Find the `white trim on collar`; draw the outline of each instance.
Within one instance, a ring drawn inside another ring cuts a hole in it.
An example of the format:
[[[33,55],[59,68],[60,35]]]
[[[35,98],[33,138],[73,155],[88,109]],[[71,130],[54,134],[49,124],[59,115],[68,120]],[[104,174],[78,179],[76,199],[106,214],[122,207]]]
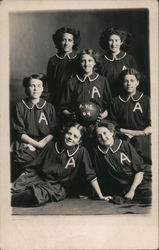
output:
[[[68,157],[72,157],[78,150],[79,149],[79,145],[78,145],[75,151],[71,154],[70,155],[69,150],[66,150]],[[62,149],[61,153],[60,151],[59,151],[57,146],[57,142],[55,142],[55,147],[56,151],[58,154],[62,154],[63,153],[65,149]]]
[[[75,55],[72,57],[71,58],[69,54],[66,54],[62,57],[60,57],[57,53],[55,56],[60,59],[62,60],[63,59],[67,56],[69,59],[73,59],[77,57],[77,55]]]
[[[126,55],[127,53],[126,52],[122,55],[124,56],[119,57],[115,56],[111,59],[109,58],[105,55],[104,56],[107,60],[112,61],[119,60],[123,59]]]
[[[38,108],[36,109],[41,109],[46,105],[46,101],[44,101],[43,105],[40,107],[39,108],[38,103],[34,104],[32,104],[32,107],[30,107],[26,104],[24,100],[22,99],[23,104],[30,110],[32,110],[34,107],[35,106]]]
[[[130,98],[134,101],[136,102],[140,100],[142,98],[143,94],[142,92],[141,95],[136,99],[135,100],[134,96],[129,96],[127,99],[127,100],[122,99],[120,95],[119,94],[119,98],[122,102],[126,102],[125,103],[129,101]]]
[[[85,76],[84,79],[82,79],[76,74],[77,79],[82,82],[84,82],[86,79],[87,77],[91,83],[92,81],[96,80],[99,76],[98,72],[97,74],[92,80],[90,76]]]
[[[112,153],[116,153],[119,149],[122,143],[122,142],[121,138],[118,146],[114,151],[111,146],[110,149],[112,152]]]
[[[106,154],[108,152],[109,148],[106,149],[108,150],[103,151],[98,144],[97,147],[101,153]]]
[[[113,147],[109,147],[107,150],[104,151],[101,149],[99,145],[97,145],[97,147],[101,153],[106,154],[108,154],[106,153],[110,150],[109,149],[113,152],[111,153],[116,153],[119,149],[122,143],[122,141],[120,138],[120,142],[118,146],[114,151],[112,148]]]
[[[68,157],[72,157],[74,154],[75,156],[75,154],[78,150],[79,149],[79,145],[78,145],[75,151],[74,151],[71,155],[67,149],[67,153]]]
[[[60,154],[64,152],[64,150],[63,148],[61,152],[60,152],[57,147],[57,142],[55,142],[55,148],[57,153]]]

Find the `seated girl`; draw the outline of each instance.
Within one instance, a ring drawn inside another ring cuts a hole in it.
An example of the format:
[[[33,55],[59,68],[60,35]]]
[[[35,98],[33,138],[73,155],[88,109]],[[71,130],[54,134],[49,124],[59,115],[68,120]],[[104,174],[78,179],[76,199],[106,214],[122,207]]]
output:
[[[120,75],[121,71],[127,68],[134,67],[132,68],[137,68],[136,66],[136,62],[133,56],[127,53],[128,49],[129,49],[132,38],[131,39],[131,34],[124,30],[113,28],[115,27],[107,27],[103,32],[100,37],[100,39],[99,43],[101,47],[101,48],[105,50],[105,55],[104,53],[103,59],[101,63],[101,74],[107,77],[113,97],[114,97],[119,94],[120,88],[119,84],[118,83],[118,78]]]
[[[81,169],[83,169],[88,181],[90,181],[93,187],[97,193],[100,199],[107,200],[107,197],[104,197],[101,192],[98,184],[95,172],[93,168],[87,151],[81,144],[82,137],[85,131],[85,130],[79,123],[74,123],[65,128],[63,132],[58,141],[54,139],[46,146],[32,163],[28,164],[26,168],[24,173],[14,182],[12,190],[12,206],[39,206],[44,204],[48,202],[60,201],[66,198],[71,187],[74,182],[78,181],[78,174]]]
[[[130,200],[136,200],[147,204],[151,202],[151,175],[150,166],[145,166],[142,161],[142,160],[133,147],[128,141],[123,141],[120,139],[116,138],[115,131],[115,127],[113,123],[108,120],[103,120],[97,125],[95,132],[96,140],[96,144],[93,148],[92,157],[98,180],[101,190],[104,195],[111,196],[120,196],[126,198]]]
[[[108,113],[109,104],[111,100],[111,95],[108,82],[107,82],[106,78],[102,76],[95,72],[95,67],[98,62],[98,54],[91,49],[85,49],[80,52],[77,58],[78,68],[78,74],[74,77],[69,80],[67,84],[67,90],[63,94],[61,109],[61,111],[65,118],[68,120],[75,116],[76,110],[81,104],[86,104],[90,102],[94,103],[99,107],[100,111],[99,115],[97,120],[99,121],[102,119],[107,117]],[[87,124],[82,124],[85,125]]]
[[[139,87],[140,77],[141,77],[139,72],[133,68],[128,68],[122,72],[120,77],[121,83],[121,94],[113,99],[110,107],[109,118],[117,124],[120,133],[127,136],[131,138],[131,142],[134,146],[139,154],[144,158],[145,162],[150,163],[151,161],[151,149],[150,136],[151,132],[150,111],[150,98],[137,90],[138,85]]]
[[[18,163],[23,166],[34,159],[45,145],[53,139],[53,134],[55,129],[56,123],[56,119],[54,107],[49,103],[39,97],[41,97],[46,79],[45,75],[40,73],[41,74],[34,74],[28,77],[24,77],[23,84],[27,98],[22,100],[16,104],[15,112],[13,118],[13,125],[15,137],[15,141],[14,145],[13,156],[14,162]]]

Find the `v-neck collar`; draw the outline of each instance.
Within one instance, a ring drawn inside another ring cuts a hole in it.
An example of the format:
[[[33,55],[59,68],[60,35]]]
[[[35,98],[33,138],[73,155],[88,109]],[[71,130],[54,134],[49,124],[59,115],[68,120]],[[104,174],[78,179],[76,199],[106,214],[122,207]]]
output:
[[[55,142],[55,149],[58,154],[62,154],[65,150],[66,152],[68,157],[71,157],[76,154],[76,153],[79,149],[79,145],[78,145],[72,149],[69,150],[64,148],[64,146],[61,150],[61,152],[58,148],[58,144],[59,143]]]
[[[107,154],[110,149],[112,153],[116,153],[119,149],[122,143],[122,140],[120,139],[115,139],[113,144],[110,148],[109,146],[106,150],[101,149],[101,148],[98,144],[97,146],[98,150],[103,154]]]

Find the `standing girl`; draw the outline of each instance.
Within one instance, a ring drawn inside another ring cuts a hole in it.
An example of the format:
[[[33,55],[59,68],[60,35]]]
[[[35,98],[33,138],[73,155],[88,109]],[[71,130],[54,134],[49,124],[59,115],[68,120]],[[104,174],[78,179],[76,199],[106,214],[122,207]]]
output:
[[[27,98],[17,103],[16,106],[14,115],[13,120],[13,126],[15,134],[14,152],[13,153],[14,162],[24,165],[27,163],[32,161],[37,155],[41,149],[45,147],[45,145],[53,139],[53,134],[55,129],[56,123],[56,119],[54,107],[41,98],[40,98],[42,94],[44,86],[46,82],[46,75],[39,73],[41,74],[34,74],[28,77],[24,77],[23,84]]]
[[[57,54],[50,58],[47,67],[48,89],[51,95],[51,102],[52,102],[54,106],[56,111],[58,111],[61,103],[61,95],[65,88],[66,83],[71,77],[75,71],[75,63],[76,55],[77,57],[76,51],[78,48],[80,41],[80,32],[74,29],[66,27],[61,27],[63,28],[58,29],[54,35],[53,33],[53,40],[55,45],[57,49]]]
[[[101,192],[97,180],[96,175],[91,163],[87,150],[83,147],[81,145],[82,136],[85,130],[80,124],[79,123],[70,124],[70,126],[65,128],[62,134],[59,138],[58,141],[54,140],[48,144],[38,156],[32,163],[28,165],[24,173],[14,182],[12,192],[13,192],[12,199],[12,206],[39,206],[44,204],[48,202],[60,201],[66,198],[70,189],[74,182],[78,181],[78,174],[80,169],[83,169],[88,181],[90,181],[93,187],[97,193],[100,199],[107,200],[107,197],[104,197]]]
[[[118,85],[118,78],[122,70],[123,70],[129,67],[137,68],[136,63],[134,57],[126,52],[128,50],[130,43],[131,39],[131,35],[127,32],[123,30],[112,28],[106,28],[101,35],[99,43],[101,47],[101,48],[105,50],[105,55],[104,55],[101,67],[101,74],[108,78],[108,82],[109,82],[112,94],[113,97],[119,94],[120,89]]]

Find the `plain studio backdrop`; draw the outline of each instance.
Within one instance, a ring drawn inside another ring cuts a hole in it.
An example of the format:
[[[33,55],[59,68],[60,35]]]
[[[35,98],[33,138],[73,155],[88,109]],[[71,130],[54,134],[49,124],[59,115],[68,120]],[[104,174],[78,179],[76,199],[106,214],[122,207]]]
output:
[[[52,34],[56,32],[56,30],[64,26],[78,29],[81,34],[81,41],[79,51],[84,48],[91,48],[104,53],[104,52],[99,45],[99,38],[104,29],[108,26],[114,26],[118,28],[124,29],[131,33],[133,38],[132,45],[128,53],[132,54],[136,59],[139,70],[146,75],[146,80],[140,87],[146,94],[150,94],[150,85],[149,78],[150,80],[149,67],[149,16],[148,9],[109,10],[104,9],[100,10],[79,10],[34,12],[14,12],[9,14],[10,32],[9,36],[10,40],[10,95],[11,107],[13,108],[16,102],[25,96],[23,87],[22,86],[22,81],[24,77],[39,72],[46,73],[47,64],[50,57],[57,52],[52,40]]]

